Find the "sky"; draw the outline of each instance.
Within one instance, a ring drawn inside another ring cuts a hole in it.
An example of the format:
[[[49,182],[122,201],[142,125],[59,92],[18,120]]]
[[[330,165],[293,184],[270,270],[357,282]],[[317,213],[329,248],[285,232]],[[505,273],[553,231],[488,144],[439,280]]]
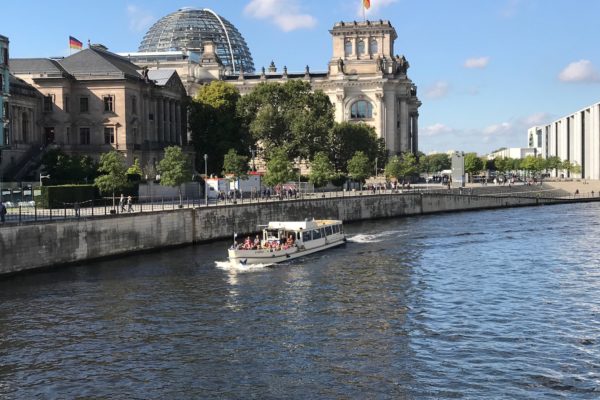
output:
[[[425,153],[458,150],[483,155],[502,147],[527,147],[527,127],[549,123],[600,101],[600,53],[598,49],[600,0],[371,0],[371,7],[366,13],[367,19],[389,20],[398,33],[394,53],[405,55],[410,64],[409,77],[418,87],[418,95],[423,104],[419,111],[419,149]],[[332,54],[332,43],[329,31],[337,21],[362,21],[362,0],[104,0],[99,2],[56,0],[30,0],[4,1],[0,34],[9,37],[11,58],[65,56],[69,54],[68,39],[70,35],[83,42],[102,43],[115,53],[136,51],[146,31],[160,18],[183,7],[209,8],[234,24],[247,41],[257,70],[273,61],[280,69],[287,65],[289,72],[302,72],[307,64],[312,71],[325,71]]]

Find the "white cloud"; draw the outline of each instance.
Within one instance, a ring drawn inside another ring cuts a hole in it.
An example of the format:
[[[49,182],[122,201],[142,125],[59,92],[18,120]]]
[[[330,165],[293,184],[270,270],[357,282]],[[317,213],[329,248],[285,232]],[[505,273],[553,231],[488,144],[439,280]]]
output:
[[[501,122],[503,123],[491,125],[487,127],[486,126],[483,130],[484,135],[488,136],[497,135],[503,135],[507,133],[510,133],[512,128],[513,127],[511,123],[507,122]]]
[[[523,121],[527,128],[534,126],[545,125],[550,119],[551,121],[551,117],[548,113],[540,112],[539,113],[535,113],[524,118]]]
[[[301,12],[298,0],[252,0],[246,6],[244,10],[246,14],[254,18],[270,20],[282,30],[286,32],[292,31],[298,29],[311,28],[315,26],[317,22],[316,18],[309,14]]]
[[[140,32],[146,30],[152,23],[155,19],[153,16],[141,8],[137,6],[133,5],[127,5],[127,13],[129,20],[129,27],[131,31]]]
[[[453,129],[441,123],[437,123],[432,125],[431,125],[424,128],[420,133],[420,135],[431,137],[432,136],[437,136],[446,134],[454,132],[453,131]]]
[[[471,58],[467,59],[464,63],[464,67],[466,68],[475,69],[481,69],[485,68],[489,64],[490,58],[491,57],[481,57],[477,58]]]
[[[438,99],[444,97],[448,94],[450,88],[448,83],[444,81],[438,81],[434,83],[434,84],[427,88],[425,94],[427,98],[434,99]]]
[[[582,82],[587,83],[600,81],[600,75],[590,60],[580,60],[579,61],[570,63],[568,66],[561,71],[558,77],[560,81],[567,82]]]
[[[365,14],[367,17],[380,14],[380,10],[393,4],[399,0],[371,0],[369,9],[365,10]],[[359,5],[357,9],[357,16],[362,17],[363,15],[363,11],[362,0],[358,1]]]

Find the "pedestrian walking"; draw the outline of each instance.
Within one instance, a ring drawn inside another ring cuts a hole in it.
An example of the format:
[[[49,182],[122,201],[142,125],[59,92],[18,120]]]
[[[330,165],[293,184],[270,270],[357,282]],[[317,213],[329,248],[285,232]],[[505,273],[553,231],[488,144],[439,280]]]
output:
[[[0,199],[0,220],[3,224],[5,221],[5,217],[7,213],[7,211],[6,207],[2,201]]]
[[[120,211],[123,212],[125,212],[126,211],[125,206],[125,198],[123,193],[122,192],[120,198],[119,203]]]
[[[128,196],[127,201],[127,212],[133,212],[132,197],[130,196]]]
[[[80,204],[79,202],[75,202],[74,205],[74,209],[75,215],[76,217],[80,217]]]

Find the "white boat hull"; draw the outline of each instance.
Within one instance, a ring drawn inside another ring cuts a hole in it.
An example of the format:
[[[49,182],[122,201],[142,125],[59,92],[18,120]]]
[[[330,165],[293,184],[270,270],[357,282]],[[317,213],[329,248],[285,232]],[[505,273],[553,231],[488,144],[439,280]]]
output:
[[[287,261],[324,250],[341,245],[345,242],[345,237],[341,235],[335,240],[323,240],[323,244],[316,244],[308,248],[299,248],[295,246],[291,248],[278,250],[261,249],[257,250],[229,249],[229,261],[233,264],[249,265],[256,264],[272,264]]]

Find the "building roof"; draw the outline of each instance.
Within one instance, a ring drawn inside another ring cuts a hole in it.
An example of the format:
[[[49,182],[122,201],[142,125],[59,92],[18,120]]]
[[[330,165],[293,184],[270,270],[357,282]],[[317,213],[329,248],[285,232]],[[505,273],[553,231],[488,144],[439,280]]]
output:
[[[138,67],[125,58],[95,46],[93,46],[76,53],[59,61],[61,66],[72,75],[80,79],[87,77],[92,78],[98,78],[98,76],[110,76],[111,78],[118,77],[143,79],[138,72]]]
[[[29,84],[23,80],[9,73],[9,77],[10,95],[21,95],[25,96],[34,97],[41,95],[36,88]]]
[[[148,71],[148,76],[149,80],[154,81],[158,86],[162,86],[166,85],[171,78],[178,73],[174,69],[152,69]]]
[[[22,59],[10,59],[9,66],[11,73],[16,74],[34,74],[57,75],[64,75],[65,71],[56,60],[45,58],[24,58]]]

